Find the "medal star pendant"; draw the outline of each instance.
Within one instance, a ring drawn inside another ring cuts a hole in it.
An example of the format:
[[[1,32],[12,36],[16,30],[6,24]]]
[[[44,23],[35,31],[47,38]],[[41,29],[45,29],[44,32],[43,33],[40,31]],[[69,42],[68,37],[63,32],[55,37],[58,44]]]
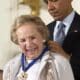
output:
[[[22,72],[17,78],[17,80],[26,80],[28,76],[26,72]]]
[[[28,73],[23,72],[22,74],[22,78],[26,79],[28,75],[26,74]]]

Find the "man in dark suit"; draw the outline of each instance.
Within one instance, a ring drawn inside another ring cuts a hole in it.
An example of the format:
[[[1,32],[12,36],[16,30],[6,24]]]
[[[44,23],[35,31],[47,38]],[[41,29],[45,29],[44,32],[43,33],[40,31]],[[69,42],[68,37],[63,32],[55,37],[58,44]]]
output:
[[[55,40],[55,36],[57,31],[57,27],[60,22],[64,23],[66,27],[65,28],[65,35],[66,35],[63,41],[62,45],[61,45],[64,50],[70,57],[70,61],[72,68],[74,74],[75,80],[80,80],[80,15],[77,14],[73,9],[71,4],[72,0],[43,0],[47,3],[48,7],[48,10],[50,14],[54,19],[54,21],[49,24],[48,23],[48,27],[50,32],[50,38],[51,40]]]

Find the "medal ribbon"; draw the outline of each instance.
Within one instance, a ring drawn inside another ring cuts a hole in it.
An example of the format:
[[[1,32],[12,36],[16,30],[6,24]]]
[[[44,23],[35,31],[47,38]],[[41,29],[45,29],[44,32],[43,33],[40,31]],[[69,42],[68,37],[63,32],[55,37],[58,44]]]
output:
[[[42,57],[47,50],[48,52],[48,47],[47,47],[45,48],[44,48],[42,53],[35,59],[34,59],[28,64],[26,65],[28,66],[25,66],[26,60],[26,55],[25,57],[23,53],[22,52],[21,61],[22,69],[25,73],[33,64],[35,64],[36,61],[42,58]]]

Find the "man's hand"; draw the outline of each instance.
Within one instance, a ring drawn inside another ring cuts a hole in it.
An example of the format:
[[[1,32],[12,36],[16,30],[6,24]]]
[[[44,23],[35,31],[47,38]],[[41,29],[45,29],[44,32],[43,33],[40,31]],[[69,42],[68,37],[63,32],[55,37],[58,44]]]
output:
[[[70,59],[70,57],[63,49],[58,43],[50,40],[48,42],[49,49],[53,52],[60,53],[60,55],[64,56],[65,58]]]

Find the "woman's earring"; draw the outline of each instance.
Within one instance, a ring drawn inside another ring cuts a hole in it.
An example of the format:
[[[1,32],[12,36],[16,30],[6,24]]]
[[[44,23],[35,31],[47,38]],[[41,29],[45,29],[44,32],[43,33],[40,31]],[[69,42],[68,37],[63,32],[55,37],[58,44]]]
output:
[[[48,44],[46,40],[43,40],[43,44],[47,46],[48,46]]]
[[[47,40],[43,40],[43,43],[47,42],[45,41]]]

